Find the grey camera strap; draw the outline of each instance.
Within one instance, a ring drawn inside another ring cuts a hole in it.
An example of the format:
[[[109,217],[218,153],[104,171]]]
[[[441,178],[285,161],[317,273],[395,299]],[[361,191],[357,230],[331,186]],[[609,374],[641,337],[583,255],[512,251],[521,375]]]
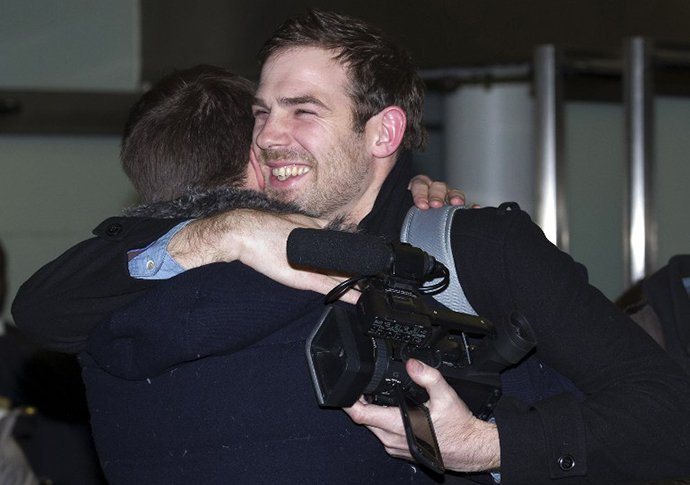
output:
[[[444,206],[443,208],[422,210],[413,206],[408,212],[401,231],[401,241],[417,247],[431,255],[446,266],[450,275],[450,283],[448,288],[440,294],[434,295],[435,299],[447,307],[455,311],[472,315],[477,315],[465,295],[458,278],[451,245],[451,228],[454,214],[456,210],[464,210],[465,206]],[[440,278],[431,282],[438,283]]]

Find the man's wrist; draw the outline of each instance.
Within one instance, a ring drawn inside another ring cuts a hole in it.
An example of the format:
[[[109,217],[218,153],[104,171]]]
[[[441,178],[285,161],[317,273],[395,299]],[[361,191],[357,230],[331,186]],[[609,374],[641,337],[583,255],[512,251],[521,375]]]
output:
[[[482,436],[481,442],[484,447],[484,452],[483,454],[486,461],[484,469],[491,472],[499,472],[501,464],[501,455],[499,434],[495,422],[487,422],[479,420]]]
[[[168,251],[174,260],[184,267],[189,269],[220,261],[228,262],[237,260],[242,252],[245,237],[242,220],[248,217],[246,213],[255,211],[247,209],[234,209],[217,215],[193,221],[186,226],[172,237],[168,245]]]
[[[455,435],[454,441],[444,454],[444,460],[450,470],[469,472],[490,472],[495,473],[500,471],[501,460],[499,434],[495,423],[483,421],[475,418],[469,426]]]

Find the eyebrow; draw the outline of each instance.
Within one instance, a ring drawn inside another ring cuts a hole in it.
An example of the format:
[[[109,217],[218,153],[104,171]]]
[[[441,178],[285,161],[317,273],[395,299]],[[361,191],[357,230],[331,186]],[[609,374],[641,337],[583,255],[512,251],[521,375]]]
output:
[[[312,104],[318,106],[322,108],[331,111],[322,101],[315,97],[311,95],[304,95],[302,96],[288,97],[284,97],[279,99],[279,104],[287,106],[293,106],[305,104]],[[267,103],[263,99],[255,97],[252,104],[255,106],[267,107]]]
[[[284,105],[291,106],[306,104],[312,104],[320,107],[325,109],[329,109],[322,101],[315,97],[311,95],[302,95],[304,96],[288,97],[280,98],[279,103]]]
[[[267,106],[264,100],[260,98],[254,97],[252,101],[252,106],[254,106],[267,107]]]

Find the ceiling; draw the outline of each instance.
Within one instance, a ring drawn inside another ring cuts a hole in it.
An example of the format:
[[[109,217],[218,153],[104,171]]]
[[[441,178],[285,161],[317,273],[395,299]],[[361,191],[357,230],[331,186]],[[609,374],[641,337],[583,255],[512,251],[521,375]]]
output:
[[[411,51],[421,70],[503,65],[531,62],[535,45],[552,43],[564,52],[587,56],[620,58],[625,37],[643,36],[660,42],[690,46],[690,2],[683,0],[356,0],[305,1],[243,0],[145,0],[141,2],[143,78],[145,82],[155,82],[174,68],[182,68],[201,63],[222,65],[237,73],[253,78],[259,76],[255,55],[263,42],[284,19],[302,12],[311,6],[329,9],[364,19],[378,26]]]

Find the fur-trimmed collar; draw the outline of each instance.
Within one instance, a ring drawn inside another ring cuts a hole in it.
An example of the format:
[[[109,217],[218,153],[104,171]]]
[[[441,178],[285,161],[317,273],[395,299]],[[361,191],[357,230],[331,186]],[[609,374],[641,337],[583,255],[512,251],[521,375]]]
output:
[[[306,213],[295,205],[268,200],[264,194],[259,192],[245,189],[229,188],[228,187],[204,190],[198,189],[191,189],[185,194],[175,199],[168,201],[161,201],[125,209],[123,215],[127,217],[176,218],[197,218],[210,216],[230,209],[241,208],[248,208],[280,213]]]

